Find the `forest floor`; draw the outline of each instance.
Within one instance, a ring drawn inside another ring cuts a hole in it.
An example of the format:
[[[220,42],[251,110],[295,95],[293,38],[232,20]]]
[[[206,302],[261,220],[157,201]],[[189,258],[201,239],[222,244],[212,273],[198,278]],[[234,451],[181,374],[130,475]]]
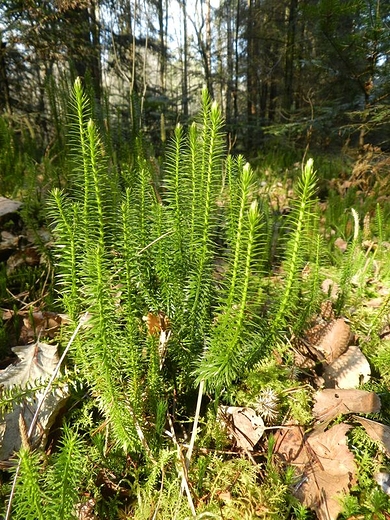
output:
[[[361,519],[390,519],[390,219],[390,157],[368,147],[366,152],[354,161],[329,160],[319,168],[319,197],[321,233],[326,244],[327,257],[321,267],[321,306],[312,314],[301,337],[288,336],[284,352],[275,349],[267,360],[256,367],[256,372],[236,390],[230,404],[220,404],[210,433],[202,410],[190,420],[190,427],[175,439],[171,424],[172,443],[181,458],[188,447],[193,421],[199,419],[204,428],[203,439],[192,446],[196,460],[194,474],[182,474],[182,499],[192,514],[166,509],[161,513],[159,504],[143,516],[129,505],[133,484],[127,483],[125,470],[107,466],[96,469],[93,484],[89,483],[79,498],[79,507],[68,517],[82,520],[114,517],[114,513],[99,513],[98,501],[116,502],[121,518],[276,518]],[[52,262],[52,236],[43,220],[23,211],[24,202],[0,197],[0,259],[1,265],[0,382],[4,389],[31,384],[44,374],[53,374],[58,362],[57,347],[69,319],[59,307],[54,290],[55,268]],[[4,393],[2,407],[0,462],[3,501],[7,501],[15,465],[15,449],[24,445],[45,451],[49,458],[58,448],[58,433],[70,414],[67,396],[60,396],[45,408],[45,418],[40,417],[39,432],[27,432],[32,420],[32,410],[26,412],[26,402],[10,402]],[[289,209],[293,180],[300,165],[295,164],[285,168],[259,167],[261,178],[266,180],[271,208],[282,219]],[[155,313],[145,317],[149,333],[161,339],[170,325]],[[349,295],[340,302],[340,272],[348,273]],[[276,251],[272,277],[276,287],[281,274]],[[164,485],[163,470],[154,485],[157,494]],[[104,430],[105,426],[102,420],[93,425]],[[212,465],[211,478],[207,476],[207,464]],[[217,436],[224,436],[223,442],[216,442]],[[213,449],[215,459],[208,458]],[[207,445],[206,437],[214,441]],[[213,501],[216,507],[207,509]]]

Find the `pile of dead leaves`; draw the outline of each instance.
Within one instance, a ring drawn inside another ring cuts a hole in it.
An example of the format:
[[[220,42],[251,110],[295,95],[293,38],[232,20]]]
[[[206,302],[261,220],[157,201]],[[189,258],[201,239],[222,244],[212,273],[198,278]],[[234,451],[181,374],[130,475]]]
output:
[[[357,466],[348,445],[348,434],[355,425],[362,425],[369,436],[390,458],[390,427],[355,414],[377,414],[381,408],[381,401],[377,394],[356,388],[370,379],[370,365],[361,350],[356,344],[357,340],[346,320],[334,317],[331,304],[327,301],[320,316],[315,317],[313,325],[294,345],[296,365],[308,374],[313,391],[313,402],[312,413],[314,421],[308,430],[297,424],[284,424],[277,426],[266,426],[267,421],[258,410],[247,407],[220,407],[220,416],[235,444],[255,463],[256,454],[266,442],[263,435],[267,429],[275,429],[274,461],[279,467],[289,465],[295,467],[297,479],[292,493],[307,507],[315,511],[319,520],[336,520],[342,509],[342,500],[356,483],[357,475]],[[385,492],[389,491],[390,475],[382,472],[372,476]]]

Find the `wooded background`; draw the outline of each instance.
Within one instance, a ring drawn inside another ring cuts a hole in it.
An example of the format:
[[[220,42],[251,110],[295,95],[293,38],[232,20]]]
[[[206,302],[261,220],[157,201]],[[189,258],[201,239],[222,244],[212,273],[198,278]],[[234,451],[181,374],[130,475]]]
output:
[[[116,0],[3,0],[0,9],[0,112],[16,127],[27,128],[30,136],[39,136],[44,151],[51,147],[66,107],[67,95],[76,76],[81,76],[94,94],[95,112],[120,140],[126,139],[133,130],[143,129],[148,133],[157,149],[164,143],[177,122],[186,123],[198,110],[203,85],[222,106],[231,147],[249,154],[266,147],[276,148],[309,144],[325,150],[349,146],[363,146],[369,143],[389,149],[390,130],[390,0]]]

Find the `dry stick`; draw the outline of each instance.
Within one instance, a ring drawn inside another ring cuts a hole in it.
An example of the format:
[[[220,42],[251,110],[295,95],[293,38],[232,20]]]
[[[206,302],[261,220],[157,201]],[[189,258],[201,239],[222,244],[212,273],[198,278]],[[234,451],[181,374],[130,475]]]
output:
[[[188,450],[185,458],[186,470],[188,471],[192,454],[194,447],[197,434],[197,430],[199,417],[203,394],[204,386],[204,380],[201,380],[199,387],[198,394],[197,404],[196,409],[194,420],[192,433]]]
[[[173,230],[170,230],[158,237],[154,240],[139,251],[136,253],[138,257],[140,255],[150,247],[152,246],[160,240],[173,233]]]
[[[188,472],[193,451],[197,434],[198,423],[199,419],[204,387],[204,380],[201,380],[199,386],[197,403],[192,432],[190,442],[185,458],[185,462],[183,470],[181,489],[186,491],[186,493],[191,511],[194,517],[196,515],[196,511],[192,499],[188,483]]]
[[[196,516],[196,512],[191,495],[188,483],[186,479],[186,464],[184,460],[183,462],[182,451],[181,446],[177,440],[173,425],[172,420],[168,412],[168,421],[170,426],[171,432],[167,432],[172,439],[177,449],[178,457],[182,465],[183,470],[182,471],[183,473],[182,478],[184,482],[181,487],[181,492],[179,496],[179,500],[177,502],[176,511],[174,516],[174,520],[176,519],[178,514],[181,502],[183,488],[186,492],[187,498],[189,506],[194,517]],[[179,474],[180,477],[180,471]]]
[[[27,440],[30,440],[38,421],[39,413],[46,398],[50,391],[52,384],[57,376],[63,362],[67,354],[81,327],[87,320],[88,313],[85,313],[80,319],[78,324],[71,337],[50,378],[37,406],[37,407],[27,434]],[[19,459],[13,481],[10,495],[4,520],[9,520],[11,516],[12,503],[16,487],[16,483],[20,470],[21,460]]]

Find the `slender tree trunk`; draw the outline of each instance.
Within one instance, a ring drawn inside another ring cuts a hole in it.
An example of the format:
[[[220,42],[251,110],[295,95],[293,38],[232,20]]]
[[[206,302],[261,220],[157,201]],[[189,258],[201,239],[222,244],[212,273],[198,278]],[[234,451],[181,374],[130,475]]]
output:
[[[226,7],[227,40],[226,45],[227,45],[226,52],[227,73],[226,90],[226,121],[229,126],[231,124],[232,116],[232,104],[233,100],[234,80],[234,71],[233,48],[233,41],[232,18],[232,9],[231,2],[227,2]]]
[[[12,113],[10,92],[8,76],[6,55],[7,53],[6,46],[6,42],[0,41],[0,96],[0,111],[4,111],[10,114]]]
[[[248,5],[247,34],[247,104],[247,133],[247,145],[248,149],[252,149],[255,144],[257,139],[258,111],[258,92],[257,69],[258,60],[257,51],[257,44],[256,33],[257,25],[256,0],[249,0]]]
[[[236,5],[235,35],[234,51],[235,55],[235,69],[234,82],[233,101],[234,123],[237,124],[238,120],[238,89],[239,75],[240,71],[239,68],[240,61],[239,42],[239,35],[240,19],[241,21],[240,14],[240,0],[237,0]]]
[[[101,77],[100,31],[97,11],[98,7],[96,3],[92,3],[89,9],[85,7],[75,7],[66,11],[66,17],[68,22],[70,34],[68,49],[69,58],[74,67],[77,76],[84,78],[89,76],[94,90],[96,100],[100,103],[101,97],[101,86],[102,82]]]
[[[159,78],[160,84],[161,94],[165,94],[165,80],[166,58],[165,31],[164,22],[164,9],[163,0],[158,0],[157,6],[158,10],[158,16],[159,30],[158,28],[159,36],[159,44],[160,48],[159,59]]]
[[[90,42],[91,55],[90,60],[90,68],[95,96],[99,104],[102,99],[102,82],[101,59],[100,24],[100,19],[99,5],[98,1],[93,1],[90,7],[89,12]]]
[[[290,0],[290,3],[288,15],[285,62],[284,81],[284,86],[283,107],[287,115],[289,115],[292,109],[294,99],[293,92],[294,71],[295,57],[295,46],[297,23],[298,0]]]
[[[212,47],[211,22],[211,5],[210,0],[206,0],[206,38],[205,57],[205,61],[207,65],[207,70],[206,81],[208,90],[211,97],[215,96],[213,90],[212,71],[211,53]]]
[[[188,38],[187,15],[187,0],[181,0],[180,4],[182,8],[183,14],[183,60],[182,83],[182,105],[183,115],[187,121],[189,113],[188,98]]]

